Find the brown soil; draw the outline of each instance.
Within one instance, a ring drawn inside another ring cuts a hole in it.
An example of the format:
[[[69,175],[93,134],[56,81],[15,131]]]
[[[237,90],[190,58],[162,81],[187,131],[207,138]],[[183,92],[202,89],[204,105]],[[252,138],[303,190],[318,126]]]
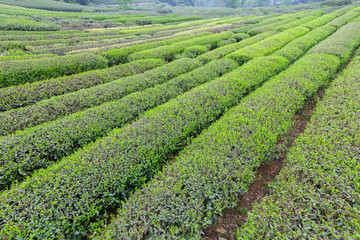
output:
[[[233,240],[239,226],[246,222],[247,218],[247,212],[251,211],[254,204],[259,201],[268,194],[268,183],[272,182],[283,167],[283,162],[287,155],[288,150],[293,144],[295,140],[300,134],[304,132],[306,125],[310,118],[318,100],[322,98],[325,91],[325,89],[320,89],[317,94],[293,119],[295,124],[292,127],[277,143],[276,156],[265,164],[260,165],[258,168],[257,176],[247,193],[240,197],[236,207],[231,209],[226,209],[215,225],[205,229],[205,233],[202,239],[205,240]]]

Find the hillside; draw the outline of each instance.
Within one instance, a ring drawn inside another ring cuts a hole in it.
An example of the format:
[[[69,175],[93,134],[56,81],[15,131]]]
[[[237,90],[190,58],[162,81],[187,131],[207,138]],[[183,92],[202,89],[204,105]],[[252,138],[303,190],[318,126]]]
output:
[[[161,12],[157,7],[136,3],[126,12],[110,7],[89,6],[46,0],[32,1],[26,8],[21,0],[17,6],[0,3],[0,239],[202,239],[206,240],[301,239],[358,239],[360,230],[358,222],[360,197],[359,177],[360,163],[360,7],[358,2],[332,5],[310,3],[301,5],[248,8],[166,6],[171,12]]]

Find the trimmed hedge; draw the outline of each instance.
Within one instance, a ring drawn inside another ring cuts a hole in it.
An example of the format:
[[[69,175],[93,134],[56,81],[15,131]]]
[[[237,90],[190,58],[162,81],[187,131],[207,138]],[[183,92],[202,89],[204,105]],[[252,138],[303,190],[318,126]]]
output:
[[[237,232],[238,239],[356,239],[360,238],[359,209],[358,204],[360,200],[359,177],[360,167],[359,163],[360,155],[360,121],[360,57],[353,60],[344,71],[325,92],[325,97],[319,102],[311,119],[305,131],[299,138],[291,149],[286,160],[286,164],[271,187],[269,196],[263,199],[260,203],[255,205],[247,221]]]
[[[298,27],[280,33],[259,42],[234,52],[228,55],[227,57],[236,61],[240,64],[242,64],[248,61],[257,57],[262,56],[268,55],[281,48],[286,44],[310,31],[309,29],[302,27]]]
[[[339,14],[331,13],[324,15],[318,18],[304,24],[300,25],[302,27],[306,27],[310,29],[313,29],[324,25],[334,19],[340,16]]]
[[[282,32],[283,31],[299,26],[302,24],[306,23],[317,18],[316,16],[309,16],[302,18],[280,26],[273,29],[276,31]]]
[[[210,46],[198,45],[193,45],[195,46],[191,46],[185,49],[182,55],[182,57],[191,58],[196,58],[196,57],[205,53],[209,51],[210,50]]]
[[[4,136],[17,130],[21,130],[38,125],[42,123],[51,121],[61,117],[93,107],[100,105],[106,102],[117,100],[133,92],[140,91],[158,84],[163,83],[174,77],[192,70],[202,65],[195,60],[187,59],[182,59],[155,69],[148,71],[144,73],[125,78],[122,78],[114,81],[78,91],[71,93],[54,97],[26,107],[11,110],[6,112],[0,113],[0,135]]]
[[[159,174],[156,179],[144,188],[137,191],[119,210],[118,216],[99,239],[142,239],[149,235],[154,239],[200,239],[204,228],[212,224],[225,208],[234,207],[239,196],[245,193],[256,175],[256,168],[264,161],[270,158],[275,150],[278,137],[286,132],[293,123],[292,119],[295,114],[304,104],[306,98],[311,96],[319,87],[324,85],[336,71],[339,65],[339,61],[336,57],[325,55],[311,55],[303,58],[289,68],[241,101],[239,105],[233,108],[192,142],[166,170]]]
[[[292,62],[296,60],[301,56],[308,50],[315,45],[332,34],[332,33],[336,31],[336,28],[331,26],[322,26],[311,31],[303,36],[300,37],[291,42],[284,47],[273,54],[273,55],[277,55],[282,56],[288,59]]]
[[[283,15],[277,16],[269,18],[262,19],[260,22],[252,23],[245,25],[246,26],[241,25],[231,31],[235,33],[244,33],[250,30],[251,29],[268,25],[284,20],[288,18],[292,18],[294,16],[289,14],[285,14]]]
[[[49,53],[45,54],[40,54],[22,55],[4,56],[0,56],[0,60],[1,62],[6,61],[16,61],[23,60],[36,59],[45,58],[56,57],[57,55]]]
[[[349,23],[342,27],[335,33],[330,37],[313,48],[307,54],[320,53],[326,53],[331,54],[337,56],[341,58],[342,62],[346,62],[352,53],[354,48],[360,43],[360,34],[358,34],[360,31],[360,24],[356,23]]]
[[[352,11],[350,11],[343,15],[333,20],[326,25],[328,25],[333,26],[338,28],[344,25],[350,21],[354,19],[360,15],[360,13],[359,11],[355,11],[355,9]]]
[[[158,59],[149,59],[145,60],[141,60],[100,70],[95,70],[79,74],[42,81],[34,82],[34,83],[0,89],[0,111],[2,111],[25,106],[56,96],[76,91],[119,79],[125,77],[141,73],[163,65],[165,61]]]
[[[131,46],[127,47],[123,47],[119,49],[115,49],[100,53],[100,55],[108,59],[109,63],[110,66],[128,62],[130,54],[137,52],[142,51],[167,45],[171,45],[171,44],[195,38],[212,35],[212,33],[208,32],[204,32],[202,33],[195,34],[179,37],[173,38],[165,40],[136,45]]]
[[[228,108],[236,104],[241,97],[288,65],[289,61],[281,57],[270,57],[257,59],[218,79],[202,85],[179,97],[146,113],[136,122],[121,129],[116,129],[107,137],[87,146],[81,151],[44,170],[37,171],[32,177],[4,192],[0,196],[0,216],[3,223],[1,234],[6,238],[17,236],[25,238],[63,238],[82,237],[102,225],[108,216],[107,212],[111,209],[119,206],[124,198],[128,197],[132,190],[143,184],[149,179],[161,168],[162,164],[195,135],[216,119]]]
[[[246,39],[250,37],[251,36],[245,33],[239,33],[235,34],[230,38],[233,39],[237,42],[239,42]]]
[[[234,34],[231,32],[224,32],[220,33],[207,36],[201,37],[184,41],[170,45],[142,51],[131,54],[129,58],[131,61],[135,60],[153,58],[161,58],[170,61],[174,59],[177,54],[180,54],[188,47],[196,45],[205,45],[209,44],[211,47],[211,49],[217,48],[222,40],[230,38]]]
[[[133,120],[145,111],[168,101],[196,86],[212,80],[238,67],[232,60],[217,60],[178,77],[166,83],[138,92],[129,95],[117,101],[110,102],[88,110],[45,124],[40,125],[15,134],[0,141],[0,145],[3,145],[1,157],[4,158],[3,165],[0,169],[3,174],[0,184],[0,189],[12,183],[14,179],[20,180],[25,176],[31,174],[33,170],[45,167],[53,162],[71,154],[77,149],[82,147],[100,137],[104,136],[111,130],[117,127],[121,127]],[[193,61],[191,65],[199,66],[199,62]],[[15,156],[11,155],[14,151],[19,153]]]
[[[3,17],[0,17],[0,30],[21,31],[58,31],[60,30],[60,26],[51,22],[47,22],[43,20],[43,21],[39,22],[32,20],[16,18],[12,19],[7,18]]]
[[[35,59],[12,62],[0,62],[0,87],[8,87],[14,85],[24,84],[65,75],[69,75],[91,70],[107,67],[107,60],[103,57],[91,54],[80,54],[78,55]]]
[[[259,27],[254,28],[249,30],[247,33],[252,36],[265,32],[270,31],[272,30],[281,32],[291,28],[296,27],[302,24],[310,21],[316,18],[315,16],[307,16],[300,19],[299,19],[296,17],[290,18],[280,21],[274,23]]]
[[[240,49],[251,45],[270,37],[278,33],[279,32],[273,31],[269,31],[271,32],[266,32],[253,37],[251,37],[240,42],[224,46],[211,51],[199,56],[199,57],[195,58],[200,61],[204,64],[209,62],[215,59],[218,59],[223,57],[235,51]]]
[[[309,48],[317,44],[322,40],[332,34],[336,31],[336,28],[331,26],[322,26],[317,28],[316,28],[305,35],[297,39],[296,39],[289,44],[288,45],[296,46],[297,47],[304,51],[311,49]]]

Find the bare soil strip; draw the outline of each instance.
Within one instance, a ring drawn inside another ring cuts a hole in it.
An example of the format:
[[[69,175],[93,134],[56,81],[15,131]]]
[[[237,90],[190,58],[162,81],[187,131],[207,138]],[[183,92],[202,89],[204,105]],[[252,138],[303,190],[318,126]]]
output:
[[[201,240],[233,240],[237,230],[240,226],[246,222],[247,218],[247,213],[251,211],[254,204],[258,202],[268,194],[268,184],[274,181],[275,178],[282,168],[288,152],[291,147],[298,136],[305,131],[306,125],[309,121],[318,101],[322,99],[326,89],[326,87],[318,90],[317,94],[310,100],[302,110],[295,115],[294,119],[294,124],[290,130],[278,141],[274,158],[258,167],[257,171],[257,175],[253,183],[245,194],[239,198],[237,205],[235,208],[225,210],[222,216],[218,219],[216,224],[205,229],[205,233]],[[354,50],[352,55],[337,74],[338,75],[346,68],[360,47],[359,44]]]
[[[252,210],[254,203],[258,202],[268,194],[268,183],[272,182],[283,167],[283,163],[287,156],[288,151],[293,144],[295,140],[300,134],[304,132],[306,125],[310,118],[318,100],[322,99],[325,89],[321,88],[317,93],[300,112],[295,115],[294,119],[294,124],[290,130],[277,142],[276,154],[274,158],[269,160],[269,162],[263,164],[258,167],[256,178],[253,183],[249,188],[248,192],[243,195],[239,200],[235,208],[225,210],[223,216],[219,218],[216,224],[206,229],[202,240],[228,240],[233,239],[239,226],[246,222],[247,218],[247,213]]]

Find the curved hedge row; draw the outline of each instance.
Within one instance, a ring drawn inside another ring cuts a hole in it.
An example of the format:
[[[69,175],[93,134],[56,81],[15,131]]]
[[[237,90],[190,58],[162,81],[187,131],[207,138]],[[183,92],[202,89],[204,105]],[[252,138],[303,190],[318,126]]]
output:
[[[252,36],[272,30],[280,32],[296,27],[300,25],[308,22],[317,18],[317,16],[321,16],[323,13],[323,11],[317,11],[315,12],[309,16],[306,13],[306,16],[302,17],[301,16],[297,16],[280,21],[274,23],[259,27],[254,28],[249,30],[250,31],[246,32]]]
[[[119,206],[124,198],[128,197],[133,189],[143,184],[161,168],[163,162],[173,155],[175,151],[188,142],[191,137],[199,132],[222,114],[227,108],[236,104],[238,100],[255,87],[280,71],[289,64],[288,60],[281,57],[269,57],[257,59],[218,79],[200,86],[173,100],[149,111],[136,122],[121,129],[116,129],[107,137],[87,146],[82,150],[45,170],[37,171],[32,177],[4,192],[0,196],[0,221],[4,223],[1,233],[6,239],[16,235],[26,238],[67,238],[84,236],[87,232],[96,230],[106,219],[108,210]]]
[[[205,53],[209,51],[210,49],[210,45],[195,45],[193,46],[187,47],[184,51],[181,57],[190,58],[196,58],[196,57]]]
[[[360,15],[360,8],[356,8],[337,18],[328,23],[327,25],[333,26],[338,28],[344,25],[350,21],[354,19]]]
[[[329,36],[336,31],[336,28],[331,26],[324,26],[316,28],[305,35],[294,40],[281,49],[275,52],[273,55],[277,55],[285,57],[291,61],[293,61],[292,62],[296,60],[312,47],[317,44],[321,41]]]
[[[247,32],[250,36],[254,36],[258,34],[273,30],[279,26],[281,26],[294,21],[298,20],[299,19],[295,17],[291,17],[286,19],[262,26],[253,28],[247,31]]]
[[[192,70],[201,65],[199,62],[189,59],[182,59],[174,62],[134,76],[123,78],[103,84],[71,93],[54,97],[26,107],[11,110],[6,112],[0,113],[0,136],[4,136],[17,130],[21,130],[47,122],[54,120],[61,117],[93,107],[100,105],[106,102],[117,100],[131,93],[142,90],[155,85],[163,83],[174,77]]]
[[[178,77],[166,83],[138,92],[129,95],[117,101],[110,102],[88,110],[62,118],[50,123],[40,125],[0,140],[0,144],[3,152],[0,156],[4,159],[0,172],[2,176],[0,183],[0,189],[10,184],[15,179],[21,180],[24,176],[31,174],[33,170],[45,167],[53,162],[71,154],[71,153],[96,139],[105,135],[111,130],[117,127],[121,127],[133,120],[145,111],[170,100],[196,86],[212,80],[238,67],[232,60],[217,60]],[[193,61],[192,66],[199,66],[199,62]],[[14,157],[11,152],[19,153]]]
[[[215,59],[218,59],[223,57],[239,49],[256,43],[272,36],[278,33],[279,32],[271,31],[270,32],[266,32],[250,38],[240,41],[239,43],[235,43],[221,47],[217,48],[196,58],[200,61],[204,64],[209,62]]]
[[[317,18],[317,16],[309,16],[293,21],[283,25],[281,25],[275,28],[273,28],[273,30],[281,32],[295,27],[300,26],[300,25],[308,22],[313,20]]]
[[[311,119],[305,131],[296,142],[295,146],[291,149],[286,160],[286,164],[278,176],[276,182],[272,184],[270,195],[255,206],[247,222],[238,230],[237,239],[358,239],[360,235],[359,214],[360,190],[358,186],[360,167],[359,163],[360,153],[360,99],[360,60],[358,56],[349,64],[340,77],[336,79],[325,93],[324,99],[319,102]]]
[[[260,27],[273,24],[273,23],[277,22],[290,18],[294,17],[294,14],[286,14],[282,15],[269,18],[261,19],[259,20],[261,21],[250,22],[250,24],[244,25],[246,26],[241,25],[231,31],[235,33],[244,33],[250,30],[251,29],[258,27]]]
[[[312,30],[307,34],[297,39],[296,39],[289,44],[287,46],[292,45],[297,47],[304,51],[308,50],[313,46],[317,44],[324,39],[335,32],[337,28],[330,26],[326,26],[326,25],[313,29],[315,30]]]
[[[300,25],[302,27],[306,27],[310,29],[313,29],[322,26],[327,23],[336,18],[340,16],[339,14],[331,13],[324,15],[318,18],[304,24]]]
[[[174,59],[177,54],[180,54],[188,47],[196,45],[205,45],[209,44],[211,47],[211,49],[218,48],[220,41],[226,39],[230,38],[233,34],[232,32],[223,32],[221,33],[215,34],[198,38],[191,39],[186,41],[184,41],[170,45],[142,51],[131,54],[129,58],[131,61],[136,60],[152,58],[161,58],[170,61]]]
[[[22,55],[4,56],[0,56],[0,60],[1,62],[6,61],[16,61],[23,60],[36,59],[45,58],[56,57],[57,55],[49,53],[45,54],[40,54]]]
[[[224,208],[234,206],[239,196],[246,192],[255,176],[256,167],[269,158],[275,149],[278,137],[287,131],[292,124],[292,119],[295,114],[304,104],[305,100],[321,86],[325,84],[336,71],[339,65],[339,61],[336,57],[324,55],[312,55],[305,57],[241,101],[239,105],[235,107],[198,137],[177,157],[175,162],[144,188],[137,191],[121,208],[116,219],[99,239],[142,239],[149,235],[154,239],[199,239],[205,227],[210,225],[221,213]]]
[[[18,85],[61,76],[74,74],[86,71],[107,67],[107,60],[103,57],[91,54],[80,54],[78,55],[71,56],[53,57],[47,58],[26,60],[13,62],[0,62],[0,88],[14,85]]]
[[[169,39],[160,41],[146,43],[144,44],[135,45],[127,47],[123,47],[119,49],[115,49],[107,51],[100,53],[100,55],[108,59],[109,63],[110,66],[128,62],[128,57],[129,59],[130,54],[150,49],[155,48],[166,45],[170,45],[179,42],[184,41],[195,38],[212,35],[212,33],[208,32],[204,32],[202,33],[201,33],[190,35],[183,36]]]
[[[340,57],[343,62],[347,61],[351,54],[355,46],[357,46],[360,42],[360,34],[356,34],[360,32],[360,24],[355,22],[353,23],[349,23],[342,27],[335,33],[330,37],[313,48],[307,54],[320,53],[326,53],[334,55]]]
[[[34,82],[34,83],[0,89],[0,111],[2,111],[25,106],[56,96],[74,92],[86,88],[112,81],[121,78],[126,77],[144,72],[160,66],[164,64],[164,61],[159,59],[148,59],[146,60],[141,60],[100,70],[95,70],[79,74],[42,81]]]
[[[234,52],[228,55],[227,57],[236,61],[240,64],[242,64],[256,57],[268,55],[281,48],[286,44],[310,31],[308,28],[300,27],[295,27],[297,28],[290,29],[275,35],[259,42]]]
[[[6,17],[1,16],[0,19],[0,30],[22,31],[58,31],[60,30],[60,26],[52,22],[48,21],[49,22],[45,21],[44,20],[40,22],[32,20],[18,18],[10,19]]]

